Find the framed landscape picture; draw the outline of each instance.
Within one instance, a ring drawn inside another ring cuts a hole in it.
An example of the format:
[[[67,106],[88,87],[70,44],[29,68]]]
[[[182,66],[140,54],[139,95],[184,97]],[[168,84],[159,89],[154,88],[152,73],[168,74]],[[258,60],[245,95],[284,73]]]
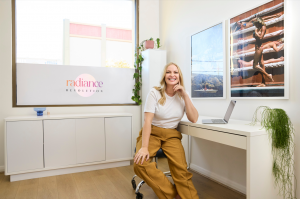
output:
[[[246,98],[268,99],[272,98],[279,99],[288,99],[288,66],[285,54],[286,42],[284,35],[285,29],[284,23],[285,17],[283,0],[274,0],[245,12],[230,19],[229,30],[229,48],[230,56],[229,60],[230,74],[230,89],[231,97],[236,98]]]
[[[191,36],[191,94],[192,98],[197,99],[226,99],[226,72],[225,49],[225,22],[222,22],[196,33]]]

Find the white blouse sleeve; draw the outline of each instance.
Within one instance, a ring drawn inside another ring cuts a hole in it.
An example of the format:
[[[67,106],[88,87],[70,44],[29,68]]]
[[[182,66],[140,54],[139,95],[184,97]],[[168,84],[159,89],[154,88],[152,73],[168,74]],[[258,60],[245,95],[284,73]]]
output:
[[[148,112],[155,113],[155,110],[157,103],[155,92],[152,88],[150,91],[151,92],[149,92],[145,103],[144,112]]]

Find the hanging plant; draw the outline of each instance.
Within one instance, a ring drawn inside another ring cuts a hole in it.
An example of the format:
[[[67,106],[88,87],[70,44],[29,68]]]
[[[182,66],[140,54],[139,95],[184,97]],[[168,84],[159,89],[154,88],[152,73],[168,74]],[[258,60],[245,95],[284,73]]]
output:
[[[141,105],[142,101],[142,100],[139,94],[141,89],[142,83],[142,63],[144,60],[144,59],[141,54],[145,49],[144,44],[147,40],[143,40],[137,48],[135,54],[135,61],[134,65],[135,69],[136,69],[134,74],[133,77],[135,79],[135,83],[133,91],[133,96],[130,98],[134,101],[139,105]],[[158,41],[157,48],[159,48],[160,47],[159,38],[155,41]],[[153,38],[148,39],[150,40],[153,41]]]
[[[256,109],[253,118],[251,125],[255,125],[256,122],[260,122],[261,126],[265,128],[269,135],[269,138],[271,142],[273,159],[273,166],[272,171],[275,181],[275,186],[279,187],[279,194],[283,196],[284,199],[294,199],[293,194],[293,176],[296,180],[294,173],[294,161],[293,157],[294,149],[294,144],[293,140],[294,134],[294,129],[290,119],[286,113],[283,109],[272,109],[266,106],[261,106]],[[257,114],[260,109],[263,109],[261,116],[261,121],[257,118]]]

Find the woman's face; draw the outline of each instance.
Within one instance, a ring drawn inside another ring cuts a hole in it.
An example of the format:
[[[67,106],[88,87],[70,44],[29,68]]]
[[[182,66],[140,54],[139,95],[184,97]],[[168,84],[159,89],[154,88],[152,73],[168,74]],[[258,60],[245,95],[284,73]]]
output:
[[[165,76],[165,81],[167,85],[173,85],[173,86],[179,83],[179,75],[178,68],[174,65],[170,65],[169,67],[168,65]]]

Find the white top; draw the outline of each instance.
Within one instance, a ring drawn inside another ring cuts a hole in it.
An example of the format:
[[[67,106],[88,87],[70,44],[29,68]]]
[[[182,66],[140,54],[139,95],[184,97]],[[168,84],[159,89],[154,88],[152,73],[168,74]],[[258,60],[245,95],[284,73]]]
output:
[[[161,95],[159,91],[158,91],[154,88],[152,88],[149,93],[147,97],[144,109],[144,112],[149,112],[154,113],[154,117],[152,121],[152,125],[163,128],[170,128],[172,129],[177,128],[178,124],[184,115],[185,109],[185,103],[183,99],[179,97],[180,96],[176,93],[173,97],[171,97],[166,94],[165,93],[166,98],[166,102],[163,106],[158,103],[158,102],[161,97]],[[188,94],[188,95],[190,99],[190,95]]]

